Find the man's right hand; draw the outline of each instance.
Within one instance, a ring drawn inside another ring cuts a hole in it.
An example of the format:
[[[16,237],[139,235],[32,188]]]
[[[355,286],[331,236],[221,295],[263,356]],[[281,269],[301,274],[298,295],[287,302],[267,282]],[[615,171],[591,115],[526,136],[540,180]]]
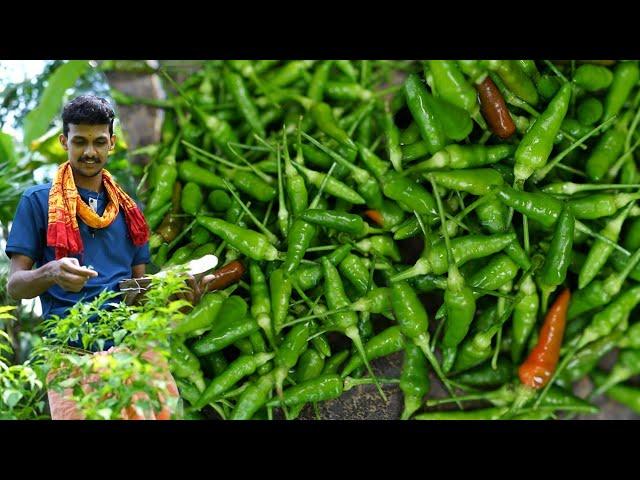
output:
[[[65,290],[73,292],[80,292],[90,278],[95,277],[99,274],[91,269],[80,266],[79,262],[76,258],[64,257],[51,263],[52,273],[52,277],[55,283]]]

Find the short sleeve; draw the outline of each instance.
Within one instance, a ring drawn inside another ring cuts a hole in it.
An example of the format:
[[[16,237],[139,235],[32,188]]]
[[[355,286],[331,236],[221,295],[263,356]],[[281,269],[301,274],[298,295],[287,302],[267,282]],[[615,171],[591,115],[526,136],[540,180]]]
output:
[[[150,263],[150,257],[149,242],[147,242],[141,246],[136,248],[136,251],[132,262],[132,266],[142,264],[146,264]]]
[[[43,255],[45,233],[43,221],[32,196],[23,195],[18,205],[12,224],[5,249],[6,254],[10,257],[14,253],[25,255],[31,258],[34,262],[38,262]]]

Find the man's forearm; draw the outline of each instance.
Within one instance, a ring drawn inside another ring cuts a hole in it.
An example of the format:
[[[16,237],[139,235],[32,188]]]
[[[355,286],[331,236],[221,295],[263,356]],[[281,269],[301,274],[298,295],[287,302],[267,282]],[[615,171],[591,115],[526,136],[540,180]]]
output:
[[[36,269],[27,271],[18,271],[13,273],[9,278],[7,289],[8,294],[15,300],[28,299],[38,296],[55,284],[54,278],[51,266],[52,262],[50,262]]]

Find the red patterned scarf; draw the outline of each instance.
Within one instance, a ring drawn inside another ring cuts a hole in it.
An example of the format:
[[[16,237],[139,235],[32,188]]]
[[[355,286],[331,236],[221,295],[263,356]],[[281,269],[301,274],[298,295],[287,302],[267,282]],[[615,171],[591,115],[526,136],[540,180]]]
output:
[[[102,173],[103,186],[107,193],[108,203],[102,216],[93,211],[80,197],[76,188],[70,163],[68,161],[59,166],[54,178],[48,201],[48,217],[47,246],[55,248],[55,258],[59,259],[69,255],[79,254],[84,251],[77,218],[78,215],[89,227],[97,229],[108,227],[118,215],[121,206],[124,210],[125,218],[129,233],[134,245],[141,246],[149,240],[149,230],[144,217],[135,203],[116,183],[109,172],[103,168]]]

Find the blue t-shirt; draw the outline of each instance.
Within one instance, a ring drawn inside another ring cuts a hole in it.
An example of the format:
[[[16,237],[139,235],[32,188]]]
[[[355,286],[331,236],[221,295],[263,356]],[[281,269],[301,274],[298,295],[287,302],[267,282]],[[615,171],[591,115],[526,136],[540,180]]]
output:
[[[118,282],[132,275],[132,266],[149,263],[150,257],[148,242],[139,247],[134,246],[130,238],[123,211],[121,208],[118,216],[107,228],[91,230],[78,216],[78,222],[84,249],[83,253],[75,256],[82,266],[92,266],[99,275],[89,279],[82,290],[78,293],[66,291],[56,284],[40,295],[44,318],[54,315],[64,317],[69,309],[80,300],[90,301],[105,290],[118,291]],[[54,248],[46,246],[48,222],[48,200],[51,183],[28,188],[23,194],[16,212],[5,250],[9,257],[14,253],[25,255],[34,260],[35,266],[39,267],[55,259]],[[106,191],[98,193],[78,187],[79,196],[89,205],[97,200],[97,213],[102,216],[107,204]]]

